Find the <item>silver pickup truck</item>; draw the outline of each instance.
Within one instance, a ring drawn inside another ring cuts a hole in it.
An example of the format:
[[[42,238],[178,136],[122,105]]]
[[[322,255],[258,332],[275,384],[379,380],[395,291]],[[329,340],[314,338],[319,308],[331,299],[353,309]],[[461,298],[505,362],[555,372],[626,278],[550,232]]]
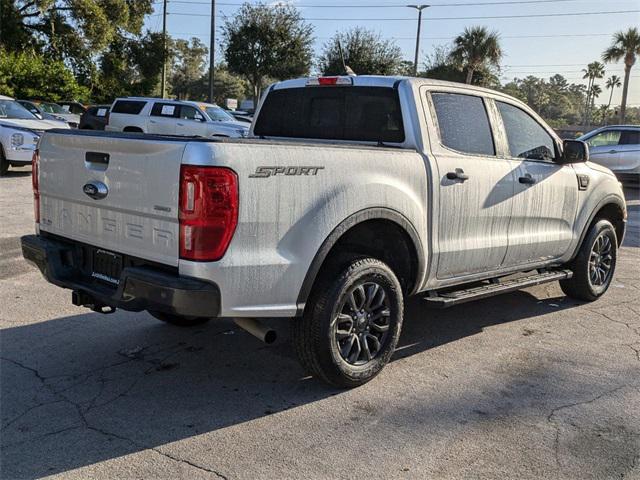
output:
[[[567,295],[590,302],[604,294],[612,280],[628,216],[621,186],[608,169],[588,162],[588,147],[580,141],[561,141],[535,113],[521,102],[495,91],[426,79],[346,76],[299,79],[273,84],[262,101],[248,139],[200,139],[111,132],[55,131],[43,135],[34,163],[36,234],[22,238],[23,256],[38,266],[48,281],[73,291],[73,303],[107,313],[116,308],[149,312],[158,319],[186,327],[217,317],[231,317],[248,330],[269,340],[273,335],[258,321],[262,317],[292,317],[292,340],[300,361],[310,374],[337,386],[354,387],[372,379],[390,359],[400,335],[404,297],[419,294],[432,307],[444,307],[555,280]]]

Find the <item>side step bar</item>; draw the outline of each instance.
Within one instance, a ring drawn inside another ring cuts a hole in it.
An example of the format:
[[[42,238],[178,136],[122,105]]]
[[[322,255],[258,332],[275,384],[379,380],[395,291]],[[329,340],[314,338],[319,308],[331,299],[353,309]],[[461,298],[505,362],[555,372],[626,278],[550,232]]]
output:
[[[424,297],[424,300],[431,306],[437,308],[445,308],[475,300],[489,297],[522,289],[528,287],[565,279],[569,279],[573,276],[573,272],[569,270],[560,270],[556,271],[546,271],[523,277],[502,281],[492,279],[489,284],[478,286],[472,288],[439,293],[434,291],[434,295]]]

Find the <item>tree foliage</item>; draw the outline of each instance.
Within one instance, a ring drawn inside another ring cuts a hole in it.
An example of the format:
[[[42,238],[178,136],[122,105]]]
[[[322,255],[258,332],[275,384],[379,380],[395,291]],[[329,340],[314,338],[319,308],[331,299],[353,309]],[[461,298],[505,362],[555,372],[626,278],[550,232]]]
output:
[[[629,83],[631,75],[631,70],[637,58],[640,54],[640,31],[636,27],[630,28],[625,32],[621,31],[614,34],[612,43],[610,47],[606,49],[602,56],[603,60],[607,63],[617,62],[623,59],[625,66],[625,73],[623,85],[622,101],[620,111],[620,119],[621,123],[625,122]]]
[[[478,27],[465,28],[464,32],[454,39],[454,46],[450,53],[450,61],[461,70],[466,71],[466,77],[465,82],[470,85],[473,81],[475,72],[483,69],[487,70],[494,69],[498,69],[503,55],[501,47],[498,33],[489,31],[484,27]]]
[[[100,56],[98,77],[93,86],[92,95],[97,102],[109,102],[119,96],[142,95],[146,96],[160,93],[158,89],[159,77],[162,67],[163,36],[159,33],[147,32],[143,37],[133,39],[118,35],[114,38],[105,52]]]
[[[360,27],[356,27],[350,30],[335,34],[333,38],[324,45],[323,51],[319,59],[319,68],[323,75],[339,75],[345,73],[340,52],[341,46],[346,65],[359,75],[392,75],[399,74],[402,70],[403,64],[402,51],[393,40],[384,40],[380,34]]]
[[[516,78],[501,89],[506,93],[523,101],[540,114],[548,123],[554,127],[570,125],[577,125],[580,121],[586,98],[586,87],[581,84],[569,84],[563,76],[558,74],[547,80],[531,76],[521,79]]]
[[[446,45],[438,45],[431,54],[425,58],[425,70],[419,73],[419,76],[441,80],[463,83],[467,80],[468,73],[463,66],[462,70],[458,64],[452,61],[451,56],[452,46]],[[473,77],[473,84],[490,88],[498,88],[501,84],[494,68],[489,67],[485,65],[481,65],[474,70]]]
[[[312,61],[313,27],[304,22],[298,10],[289,5],[279,4],[272,6],[245,3],[234,17],[228,19],[223,23],[221,44],[229,71],[242,76],[248,81],[252,89],[254,100],[257,100],[266,83],[266,78],[283,79],[305,75],[309,72]]]
[[[171,93],[179,99],[186,99],[193,98],[205,74],[206,58],[209,50],[199,39],[194,37],[189,41],[181,39],[175,40],[172,45],[172,59],[171,74],[168,82],[172,85]]]
[[[0,49],[0,94],[20,98],[37,98],[55,101],[68,100],[86,100],[89,95],[88,89],[79,85],[73,74],[62,61],[45,59],[42,55],[32,52],[6,52]]]

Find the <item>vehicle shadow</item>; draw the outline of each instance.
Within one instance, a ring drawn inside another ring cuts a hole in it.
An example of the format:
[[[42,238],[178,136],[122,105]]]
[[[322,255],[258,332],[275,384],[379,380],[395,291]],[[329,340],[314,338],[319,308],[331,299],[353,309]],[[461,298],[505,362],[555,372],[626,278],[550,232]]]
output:
[[[15,178],[31,176],[31,168],[29,167],[28,169],[20,168],[20,170],[17,170],[13,167],[9,169],[9,171],[1,178]]]
[[[342,392],[306,376],[298,365],[287,338],[288,320],[273,320],[274,326],[285,335],[272,347],[265,346],[227,320],[214,321],[203,327],[182,329],[162,324],[146,315],[118,312],[112,315],[88,313],[3,330],[1,340],[0,396],[2,400],[1,464],[4,478],[30,478],[59,473],[250,421],[281,411],[319,401]],[[578,305],[565,297],[540,300],[526,292],[517,292],[442,311],[428,309],[419,298],[408,300],[403,334],[394,361],[482,332],[487,327],[539,316]]]

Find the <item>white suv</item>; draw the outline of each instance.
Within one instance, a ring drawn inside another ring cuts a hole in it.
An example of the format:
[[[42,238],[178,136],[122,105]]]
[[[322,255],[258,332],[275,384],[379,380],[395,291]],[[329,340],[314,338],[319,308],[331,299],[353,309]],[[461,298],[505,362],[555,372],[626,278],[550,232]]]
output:
[[[218,106],[212,104],[190,101],[177,101],[155,98],[127,97],[114,100],[105,130],[109,131],[138,132],[153,134],[210,137],[243,137],[247,136],[249,128],[246,123],[238,121],[224,110]]]

